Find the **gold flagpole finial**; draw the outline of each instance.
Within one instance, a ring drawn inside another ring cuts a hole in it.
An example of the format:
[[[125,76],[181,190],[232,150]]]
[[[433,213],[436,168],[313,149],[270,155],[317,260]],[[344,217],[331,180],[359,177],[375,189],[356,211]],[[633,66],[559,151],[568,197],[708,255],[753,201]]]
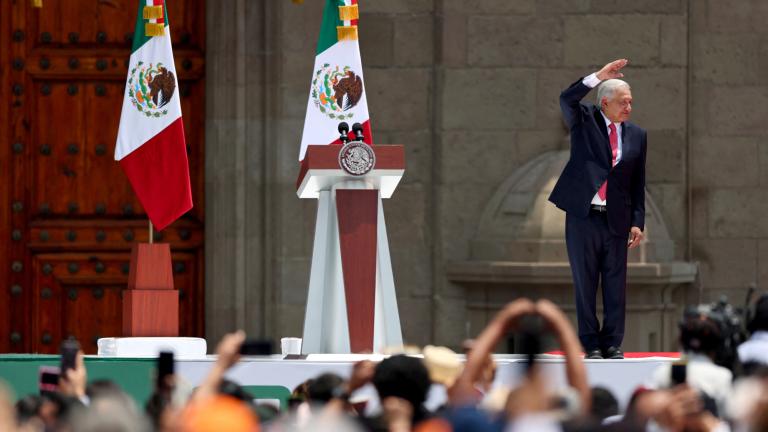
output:
[[[42,8],[43,6],[42,0],[31,0],[31,4],[33,8]]]

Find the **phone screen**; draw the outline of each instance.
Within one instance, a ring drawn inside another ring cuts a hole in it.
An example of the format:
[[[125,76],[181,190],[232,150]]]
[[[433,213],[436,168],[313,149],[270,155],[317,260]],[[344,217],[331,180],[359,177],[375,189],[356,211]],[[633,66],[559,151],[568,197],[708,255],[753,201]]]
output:
[[[676,363],[671,365],[671,372],[670,381],[673,386],[686,383],[687,379],[687,364],[683,363]]]
[[[61,360],[60,369],[61,373],[65,373],[69,369],[76,369],[76,362],[77,354],[80,349],[80,344],[75,340],[69,339],[63,341],[61,345]]]
[[[58,391],[58,386],[60,373],[60,369],[55,366],[40,366],[38,370],[39,376],[39,388],[40,392],[54,392]]]
[[[166,388],[168,385],[166,381],[166,377],[174,374],[174,353],[164,351],[159,354],[157,366],[157,384],[158,388]]]
[[[272,354],[272,342],[268,340],[246,340],[241,346],[239,351],[241,355],[268,355]]]

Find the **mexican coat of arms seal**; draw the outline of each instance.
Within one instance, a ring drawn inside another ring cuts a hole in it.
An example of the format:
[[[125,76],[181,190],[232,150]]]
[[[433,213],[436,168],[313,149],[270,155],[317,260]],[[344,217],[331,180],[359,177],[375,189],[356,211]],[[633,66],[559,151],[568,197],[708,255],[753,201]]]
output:
[[[351,141],[343,146],[339,152],[339,164],[342,169],[350,175],[359,176],[365,175],[373,169],[376,160],[374,150],[368,145],[361,141]]]

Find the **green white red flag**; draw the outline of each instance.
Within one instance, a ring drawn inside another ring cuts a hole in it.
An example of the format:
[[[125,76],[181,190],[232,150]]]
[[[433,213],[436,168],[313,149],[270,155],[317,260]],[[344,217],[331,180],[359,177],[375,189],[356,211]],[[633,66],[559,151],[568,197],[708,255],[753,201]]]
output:
[[[363,127],[365,143],[372,144],[372,138],[366,93],[364,88],[363,71],[358,40],[358,0],[326,0],[316,54],[299,156],[299,160],[303,160],[308,145],[339,143],[338,124],[343,121],[349,124],[360,123]]]
[[[192,199],[188,163],[177,80],[165,0],[140,0],[115,152],[115,158],[124,170],[134,190],[156,229],[161,230],[192,208]]]

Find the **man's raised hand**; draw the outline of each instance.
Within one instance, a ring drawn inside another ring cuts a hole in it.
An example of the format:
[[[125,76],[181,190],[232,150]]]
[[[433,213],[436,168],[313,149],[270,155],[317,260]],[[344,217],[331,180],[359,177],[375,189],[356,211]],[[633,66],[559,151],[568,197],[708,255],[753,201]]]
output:
[[[623,78],[623,74],[620,70],[628,64],[628,59],[617,59],[605,65],[601,70],[596,73],[597,78],[601,80],[601,81],[609,79]]]

